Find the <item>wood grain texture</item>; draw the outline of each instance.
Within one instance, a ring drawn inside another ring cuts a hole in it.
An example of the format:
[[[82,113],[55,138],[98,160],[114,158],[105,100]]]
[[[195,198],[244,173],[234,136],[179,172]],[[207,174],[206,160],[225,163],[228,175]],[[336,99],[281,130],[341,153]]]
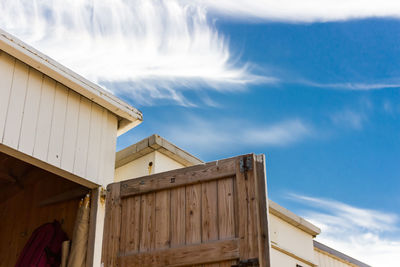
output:
[[[164,191],[159,191],[155,193],[155,201],[156,199],[155,208],[155,249],[166,248],[170,248],[170,221],[171,223],[170,216],[170,190],[162,190]]]
[[[170,220],[171,220],[170,224],[171,228],[171,247],[181,246],[185,244],[186,236],[185,237],[186,213],[186,190],[185,186],[180,187],[171,189],[170,193],[171,195],[170,199],[171,203],[171,215]]]
[[[118,258],[119,266],[183,266],[187,265],[203,267],[222,267],[234,265],[241,259],[257,258],[261,259],[261,266],[265,266],[270,257],[262,254],[268,253],[267,248],[261,246],[266,239],[258,235],[268,230],[261,229],[267,220],[262,221],[261,211],[266,204],[262,202],[266,193],[261,192],[259,188],[265,188],[258,179],[265,179],[264,170],[256,166],[254,155],[246,155],[230,159],[153,175],[115,184],[121,186],[122,212],[120,250],[111,252],[114,259]],[[240,172],[239,163],[243,157],[251,157],[253,166],[245,172]],[[224,246],[229,243],[235,239],[235,253],[226,258]]]
[[[186,186],[186,228],[185,226],[186,231],[185,236],[186,244],[192,244],[201,243],[201,229],[202,231],[201,224],[201,184],[197,184],[193,185]]]
[[[235,162],[231,158],[222,162],[214,162],[207,164],[194,166],[153,175],[150,177],[142,177],[122,182],[123,185],[121,195],[124,197],[131,195],[139,194],[151,191],[154,191],[162,189],[170,188],[199,183],[211,180],[215,180],[235,175]]]
[[[107,187],[107,197],[105,220],[103,240],[103,244],[102,261],[104,264],[104,266],[110,267],[114,267],[117,263],[117,257],[120,250],[121,223],[122,212],[121,211],[120,184],[113,184]]]
[[[204,263],[210,263],[222,260],[230,260],[238,257],[238,240],[234,239],[234,240],[217,241],[204,244],[190,245],[182,247],[160,250],[155,252],[145,253],[137,253],[121,255],[119,262],[119,266],[141,266],[164,267],[168,267],[189,266]]]
[[[141,225],[140,240],[139,251],[150,251],[154,249],[155,243],[155,193],[150,193],[142,195],[141,202]]]

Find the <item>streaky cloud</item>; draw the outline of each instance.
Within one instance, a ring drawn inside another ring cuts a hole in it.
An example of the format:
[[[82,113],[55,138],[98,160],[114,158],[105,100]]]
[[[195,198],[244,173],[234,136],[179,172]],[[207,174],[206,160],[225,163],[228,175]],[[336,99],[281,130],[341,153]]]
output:
[[[253,74],[251,64],[240,63],[238,58],[230,51],[228,40],[218,32],[212,21],[208,16],[208,10],[201,5],[177,0],[142,0],[99,0],[95,1],[77,0],[68,1],[54,0],[33,1],[27,0],[1,0],[0,5],[0,26],[11,33],[91,80],[100,84],[141,104],[151,104],[160,99],[167,99],[181,105],[192,105],[184,96],[184,90],[200,90],[204,84],[208,89],[220,91],[231,90],[243,90],[248,84],[257,83],[274,82],[273,78]],[[117,86],[125,83],[125,87]]]
[[[220,15],[227,16],[232,19],[250,20],[257,21],[281,21],[297,23],[305,23],[336,21],[340,21],[352,19],[358,19],[378,17],[385,17],[400,18],[400,2],[396,0],[367,0],[347,0],[343,1],[331,0],[304,0],[300,1],[294,0],[282,0],[278,1],[268,0],[255,0],[251,1],[239,0],[220,0],[216,1],[208,0],[196,0],[201,5],[207,6],[209,10]]]
[[[297,81],[298,83],[306,85],[312,87],[327,89],[339,90],[360,91],[380,90],[394,88],[399,88],[400,90],[400,83],[359,83],[355,82],[333,83],[320,83],[309,81],[301,80],[303,81]]]
[[[304,205],[299,214],[321,228],[322,232],[316,239],[344,253],[377,267],[395,267],[400,259],[400,239],[399,218],[397,214],[373,209],[362,208],[351,205],[335,200],[290,193],[286,197]]]

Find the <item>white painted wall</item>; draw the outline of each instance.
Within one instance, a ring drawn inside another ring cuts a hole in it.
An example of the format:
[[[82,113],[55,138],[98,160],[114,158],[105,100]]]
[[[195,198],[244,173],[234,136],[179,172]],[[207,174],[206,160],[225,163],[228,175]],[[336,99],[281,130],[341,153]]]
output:
[[[184,167],[184,165],[157,151],[153,151],[124,165],[115,169],[115,182],[118,182],[126,180],[140,177],[156,173],[163,172],[180,168]],[[149,168],[149,162],[152,162],[152,166],[153,167]]]
[[[22,62],[0,50],[0,143],[15,150],[73,174],[96,184],[105,186],[113,181],[114,171],[117,130],[117,117],[109,111]]]
[[[185,167],[184,165],[163,154],[157,151],[155,151],[155,158],[154,173],[156,173],[168,171]]]
[[[291,254],[312,263],[315,263],[314,258],[313,237],[309,234],[283,220],[273,214],[269,214],[269,222],[270,236],[272,248],[271,255],[271,260],[272,266],[277,266],[282,267],[291,266],[295,267],[297,264],[291,264],[295,262],[302,266],[311,266],[290,255]],[[279,247],[280,251],[273,247],[275,246]],[[283,251],[287,251],[286,255]]]

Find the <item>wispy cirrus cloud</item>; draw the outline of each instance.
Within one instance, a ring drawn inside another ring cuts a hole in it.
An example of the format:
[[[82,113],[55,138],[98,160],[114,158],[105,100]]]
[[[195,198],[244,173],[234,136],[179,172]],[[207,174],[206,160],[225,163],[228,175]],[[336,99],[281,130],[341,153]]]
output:
[[[289,194],[289,198],[304,205],[299,214],[322,229],[321,234],[316,238],[321,242],[355,258],[377,267],[393,267],[397,266],[400,259],[400,224],[399,226],[400,219],[397,214],[371,209],[367,209],[354,206],[338,201],[329,199],[313,197],[295,194]]]
[[[357,111],[349,109],[345,109],[340,111],[336,112],[331,115],[331,119],[334,124],[338,126],[344,126],[349,127],[356,130],[360,130],[362,129],[364,124],[368,119],[366,114],[362,111]]]
[[[400,3],[395,0],[386,0],[382,1],[376,0],[371,0],[367,1],[361,0],[348,0],[344,1],[326,0],[302,0],[304,1],[288,0],[275,1],[267,0],[255,0],[251,1],[239,0],[221,0],[217,1],[207,0],[197,0],[197,2],[206,6],[210,9],[218,14],[241,19],[253,19],[275,21],[306,22],[316,22],[337,21],[351,19],[355,19],[371,17],[400,17]]]
[[[266,74],[257,74],[253,65],[248,62],[241,62],[240,56],[231,50],[228,38],[218,31],[214,23],[215,19],[227,16],[236,20],[248,20],[302,22],[329,21],[369,17],[399,17],[400,5],[398,1],[372,1],[350,0],[346,1],[322,0],[296,1],[292,0],[274,1],[264,0],[246,1],[242,0],[222,1],[197,0],[193,1],[181,0],[150,0],[146,1],[134,0],[103,0],[95,1],[75,0],[67,2],[59,0],[31,1],[27,0],[2,0],[0,4],[0,26],[35,47],[93,81],[99,83],[115,93],[123,96],[143,105],[150,105],[160,100],[168,100],[183,106],[195,105],[185,95],[187,91],[206,90],[226,91],[243,90],[248,84],[277,82],[279,78]],[[353,90],[365,90],[398,86],[393,84],[366,85],[362,84],[341,84],[319,85],[314,86],[337,88],[347,88]]]
[[[304,81],[299,81],[299,83],[312,87],[314,87],[328,89],[340,90],[359,91],[381,90],[384,89],[396,88],[400,89],[400,83],[384,83],[386,82],[377,83],[371,82],[373,83],[360,83],[354,82],[332,83],[319,83],[310,81],[306,81],[302,80]]]
[[[208,120],[195,116],[188,116],[183,123],[181,122],[175,124],[171,123],[159,128],[159,133],[179,146],[183,147],[196,154],[213,153],[220,152],[226,150],[234,152],[238,149],[243,149],[267,147],[283,147],[296,144],[312,136],[314,132],[313,126],[298,118],[294,118],[268,123],[261,123],[259,122],[255,125],[242,119],[227,119],[227,118]]]
[[[0,4],[0,26],[30,44],[91,80],[101,84],[108,89],[142,104],[151,104],[158,99],[166,99],[182,105],[191,105],[182,92],[186,90],[197,90],[201,88],[222,91],[243,89],[247,84],[276,81],[273,77],[259,76],[254,74],[250,63],[241,63],[238,57],[231,52],[227,38],[218,32],[212,20],[208,16],[208,9],[199,4],[175,0],[150,0],[146,1],[134,0],[101,0],[97,1],[75,0],[66,3],[60,0],[31,1],[26,0],[2,0]]]

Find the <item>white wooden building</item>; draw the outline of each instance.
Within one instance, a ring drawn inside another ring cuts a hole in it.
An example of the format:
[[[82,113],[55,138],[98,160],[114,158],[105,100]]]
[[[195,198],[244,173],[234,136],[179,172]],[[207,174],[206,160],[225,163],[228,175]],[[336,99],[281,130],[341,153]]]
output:
[[[0,159],[0,192],[2,196],[0,212],[1,217],[0,228],[0,266],[12,266],[15,262],[18,252],[34,228],[47,221],[57,219],[64,221],[67,229],[71,232],[75,210],[60,214],[57,210],[76,206],[76,200],[64,201],[46,208],[41,208],[37,205],[29,206],[26,202],[30,203],[47,200],[35,198],[37,194],[48,195],[47,201],[55,201],[63,195],[82,193],[84,188],[91,189],[99,196],[101,190],[96,190],[114,181],[114,171],[116,140],[118,136],[138,125],[142,120],[142,115],[139,111],[87,80],[9,34],[0,30]],[[91,243],[90,256],[88,253],[88,266],[100,266],[102,227],[104,216],[104,204],[93,203]],[[25,217],[12,209],[16,209],[30,216],[41,213],[42,219],[29,219],[30,225],[25,224]],[[41,180],[47,180],[39,186]],[[21,173],[21,169],[27,170]],[[9,229],[10,224],[13,230]]]

